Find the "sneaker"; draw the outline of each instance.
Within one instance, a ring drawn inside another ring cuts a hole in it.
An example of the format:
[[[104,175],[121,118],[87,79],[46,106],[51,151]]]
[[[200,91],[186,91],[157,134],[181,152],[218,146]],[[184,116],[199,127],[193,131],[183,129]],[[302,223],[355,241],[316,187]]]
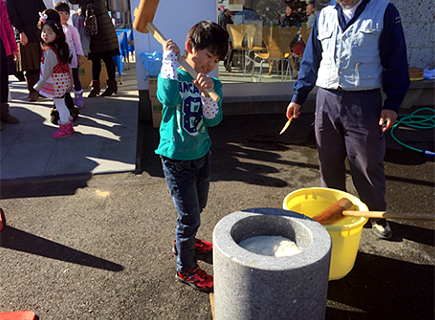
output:
[[[211,253],[213,247],[212,243],[198,239],[195,238],[195,241],[194,250],[196,254],[202,254]],[[178,255],[178,252],[176,246],[176,239],[174,242],[174,245],[172,249],[172,253],[175,255]]]
[[[74,103],[77,108],[80,109],[84,107],[84,101],[83,97],[82,92],[78,93],[75,93],[75,99]]]
[[[370,220],[372,227],[373,232],[379,237],[385,239],[390,239],[392,236],[392,232],[390,227],[386,219],[377,219],[375,220]]]
[[[197,290],[203,292],[211,292],[213,289],[213,276],[209,275],[204,271],[197,265],[193,268],[192,268],[185,272],[176,272],[176,280],[183,283],[188,285]]]

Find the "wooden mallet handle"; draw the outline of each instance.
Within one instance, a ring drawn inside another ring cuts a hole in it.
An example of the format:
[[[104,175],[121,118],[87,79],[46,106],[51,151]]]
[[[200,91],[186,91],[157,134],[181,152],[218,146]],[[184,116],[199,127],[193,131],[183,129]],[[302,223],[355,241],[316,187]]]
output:
[[[136,17],[134,24],[135,29],[141,32],[146,33],[150,32],[154,37],[160,44],[164,45],[167,40],[164,36],[152,22],[156,9],[157,9],[158,1],[146,1],[142,0],[139,9],[134,10],[134,14]],[[196,80],[198,74],[187,62],[184,58],[178,55],[178,61],[183,68]],[[211,88],[205,89],[205,90],[212,99],[217,102],[220,100],[220,96]],[[146,10],[151,6],[150,10],[155,12],[152,13]],[[157,5],[154,3],[157,2]]]
[[[399,219],[414,220],[418,220],[435,221],[435,214],[421,213],[391,213],[384,211],[362,211],[344,210],[342,214],[346,217],[350,216],[359,217],[375,218],[390,219]]]
[[[147,24],[147,28],[157,41],[163,45],[164,45],[167,40],[163,35],[152,22],[148,22]],[[178,61],[183,68],[195,79],[196,79],[198,74],[187,62],[182,56],[178,55]],[[206,89],[205,90],[213,100],[217,102],[220,100],[220,97],[213,89],[210,88]]]
[[[386,219],[399,219],[422,220],[435,221],[435,214],[417,213],[390,213],[383,211],[360,211],[352,210],[353,205],[351,201],[345,198],[342,198],[319,214],[312,218],[323,225],[331,225],[338,222],[343,219],[347,217],[381,218]]]

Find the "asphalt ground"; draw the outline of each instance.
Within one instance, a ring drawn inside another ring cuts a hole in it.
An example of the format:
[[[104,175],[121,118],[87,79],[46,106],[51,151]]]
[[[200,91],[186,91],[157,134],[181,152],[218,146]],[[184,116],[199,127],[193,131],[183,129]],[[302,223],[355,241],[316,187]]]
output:
[[[31,309],[42,319],[212,319],[209,295],[197,292],[175,281],[176,260],[171,252],[176,221],[176,213],[165,182],[158,157],[153,153],[158,141],[158,131],[146,123],[141,129],[143,136],[141,162],[144,171],[95,175],[71,175],[49,178],[8,180],[1,183],[1,206],[5,212],[7,225],[1,232],[0,255],[0,312]],[[281,208],[284,197],[293,190],[319,186],[319,174],[311,113],[303,113],[282,136],[277,135],[286,121],[284,115],[261,115],[227,116],[218,127],[211,128],[213,161],[213,172],[208,205],[204,211],[198,237],[211,241],[213,229],[219,220],[230,213],[248,208],[265,207]],[[364,227],[355,266],[344,279],[329,282],[326,319],[434,319],[435,255],[435,226],[433,221],[391,220],[394,238],[389,241],[378,239],[370,228]],[[385,161],[388,209],[392,212],[411,212],[434,213],[434,188],[435,174],[434,159],[400,146],[387,135],[387,153]],[[403,140],[421,148],[434,148],[434,131],[401,130],[396,134]],[[212,263],[201,261],[200,266],[213,275]],[[348,175],[348,192],[356,194]]]

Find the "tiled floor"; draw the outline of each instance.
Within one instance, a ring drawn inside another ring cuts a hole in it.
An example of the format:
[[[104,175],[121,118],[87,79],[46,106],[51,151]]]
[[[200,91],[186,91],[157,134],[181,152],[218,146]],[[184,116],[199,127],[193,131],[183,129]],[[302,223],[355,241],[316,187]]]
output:
[[[27,101],[27,90],[25,82],[18,82],[15,77],[10,76],[10,90],[11,94],[10,113],[21,121],[17,124],[3,123],[5,129],[0,132],[0,153],[1,157],[0,168],[0,179],[5,180],[46,177],[73,174],[96,174],[100,173],[134,171],[136,159],[138,102],[139,98],[136,77],[136,66],[134,62],[129,62],[130,70],[123,70],[123,84],[119,86],[118,94],[108,97],[85,98],[85,107],[80,110],[80,116],[74,123],[75,132],[71,137],[62,139],[55,139],[50,136],[56,131],[56,126],[51,123],[49,113],[53,104],[51,99],[40,99],[37,103]],[[220,80],[224,83],[251,82],[251,74],[243,74],[243,69],[233,68],[232,73],[227,73],[222,62],[218,66]],[[264,64],[262,82],[279,82],[282,78],[276,74],[276,68],[271,76],[267,76],[268,70],[268,64]],[[257,64],[252,82],[258,82],[259,64]],[[89,89],[84,91],[86,97]]]
[[[3,180],[44,177],[71,174],[94,174],[112,172],[135,171],[137,131],[138,97],[135,63],[129,63],[130,70],[124,70],[123,84],[119,86],[118,94],[108,97],[85,98],[85,106],[80,112],[80,116],[74,123],[75,132],[70,138],[56,139],[50,137],[57,127],[51,123],[49,113],[53,103],[51,99],[40,99],[37,103],[27,101],[27,90],[25,82],[18,82],[14,76],[10,77],[10,90],[11,94],[10,113],[21,121],[17,124],[11,124],[3,122],[4,130],[0,132],[1,146],[1,159],[0,178]],[[85,97],[90,90],[85,91]]]

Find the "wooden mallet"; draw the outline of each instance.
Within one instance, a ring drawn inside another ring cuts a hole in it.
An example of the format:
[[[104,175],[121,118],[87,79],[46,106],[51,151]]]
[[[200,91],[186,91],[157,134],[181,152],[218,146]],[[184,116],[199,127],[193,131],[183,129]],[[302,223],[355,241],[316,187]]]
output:
[[[357,217],[373,218],[396,219],[425,220],[435,221],[435,214],[415,213],[388,213],[384,211],[364,211],[348,210],[353,208],[353,203],[346,198],[342,198],[319,214],[312,218],[323,225],[331,225],[338,222],[343,219],[350,216]]]
[[[163,45],[167,40],[163,35],[152,22],[154,18],[159,2],[159,0],[141,0],[139,7],[134,10],[134,15],[136,18],[133,24],[134,28],[138,31],[144,33],[152,32],[151,33],[157,41]],[[178,55],[178,61],[183,68],[195,79],[197,78],[197,73],[187,62],[184,58]],[[205,90],[213,100],[217,102],[220,100],[220,96],[212,89],[207,89]]]

